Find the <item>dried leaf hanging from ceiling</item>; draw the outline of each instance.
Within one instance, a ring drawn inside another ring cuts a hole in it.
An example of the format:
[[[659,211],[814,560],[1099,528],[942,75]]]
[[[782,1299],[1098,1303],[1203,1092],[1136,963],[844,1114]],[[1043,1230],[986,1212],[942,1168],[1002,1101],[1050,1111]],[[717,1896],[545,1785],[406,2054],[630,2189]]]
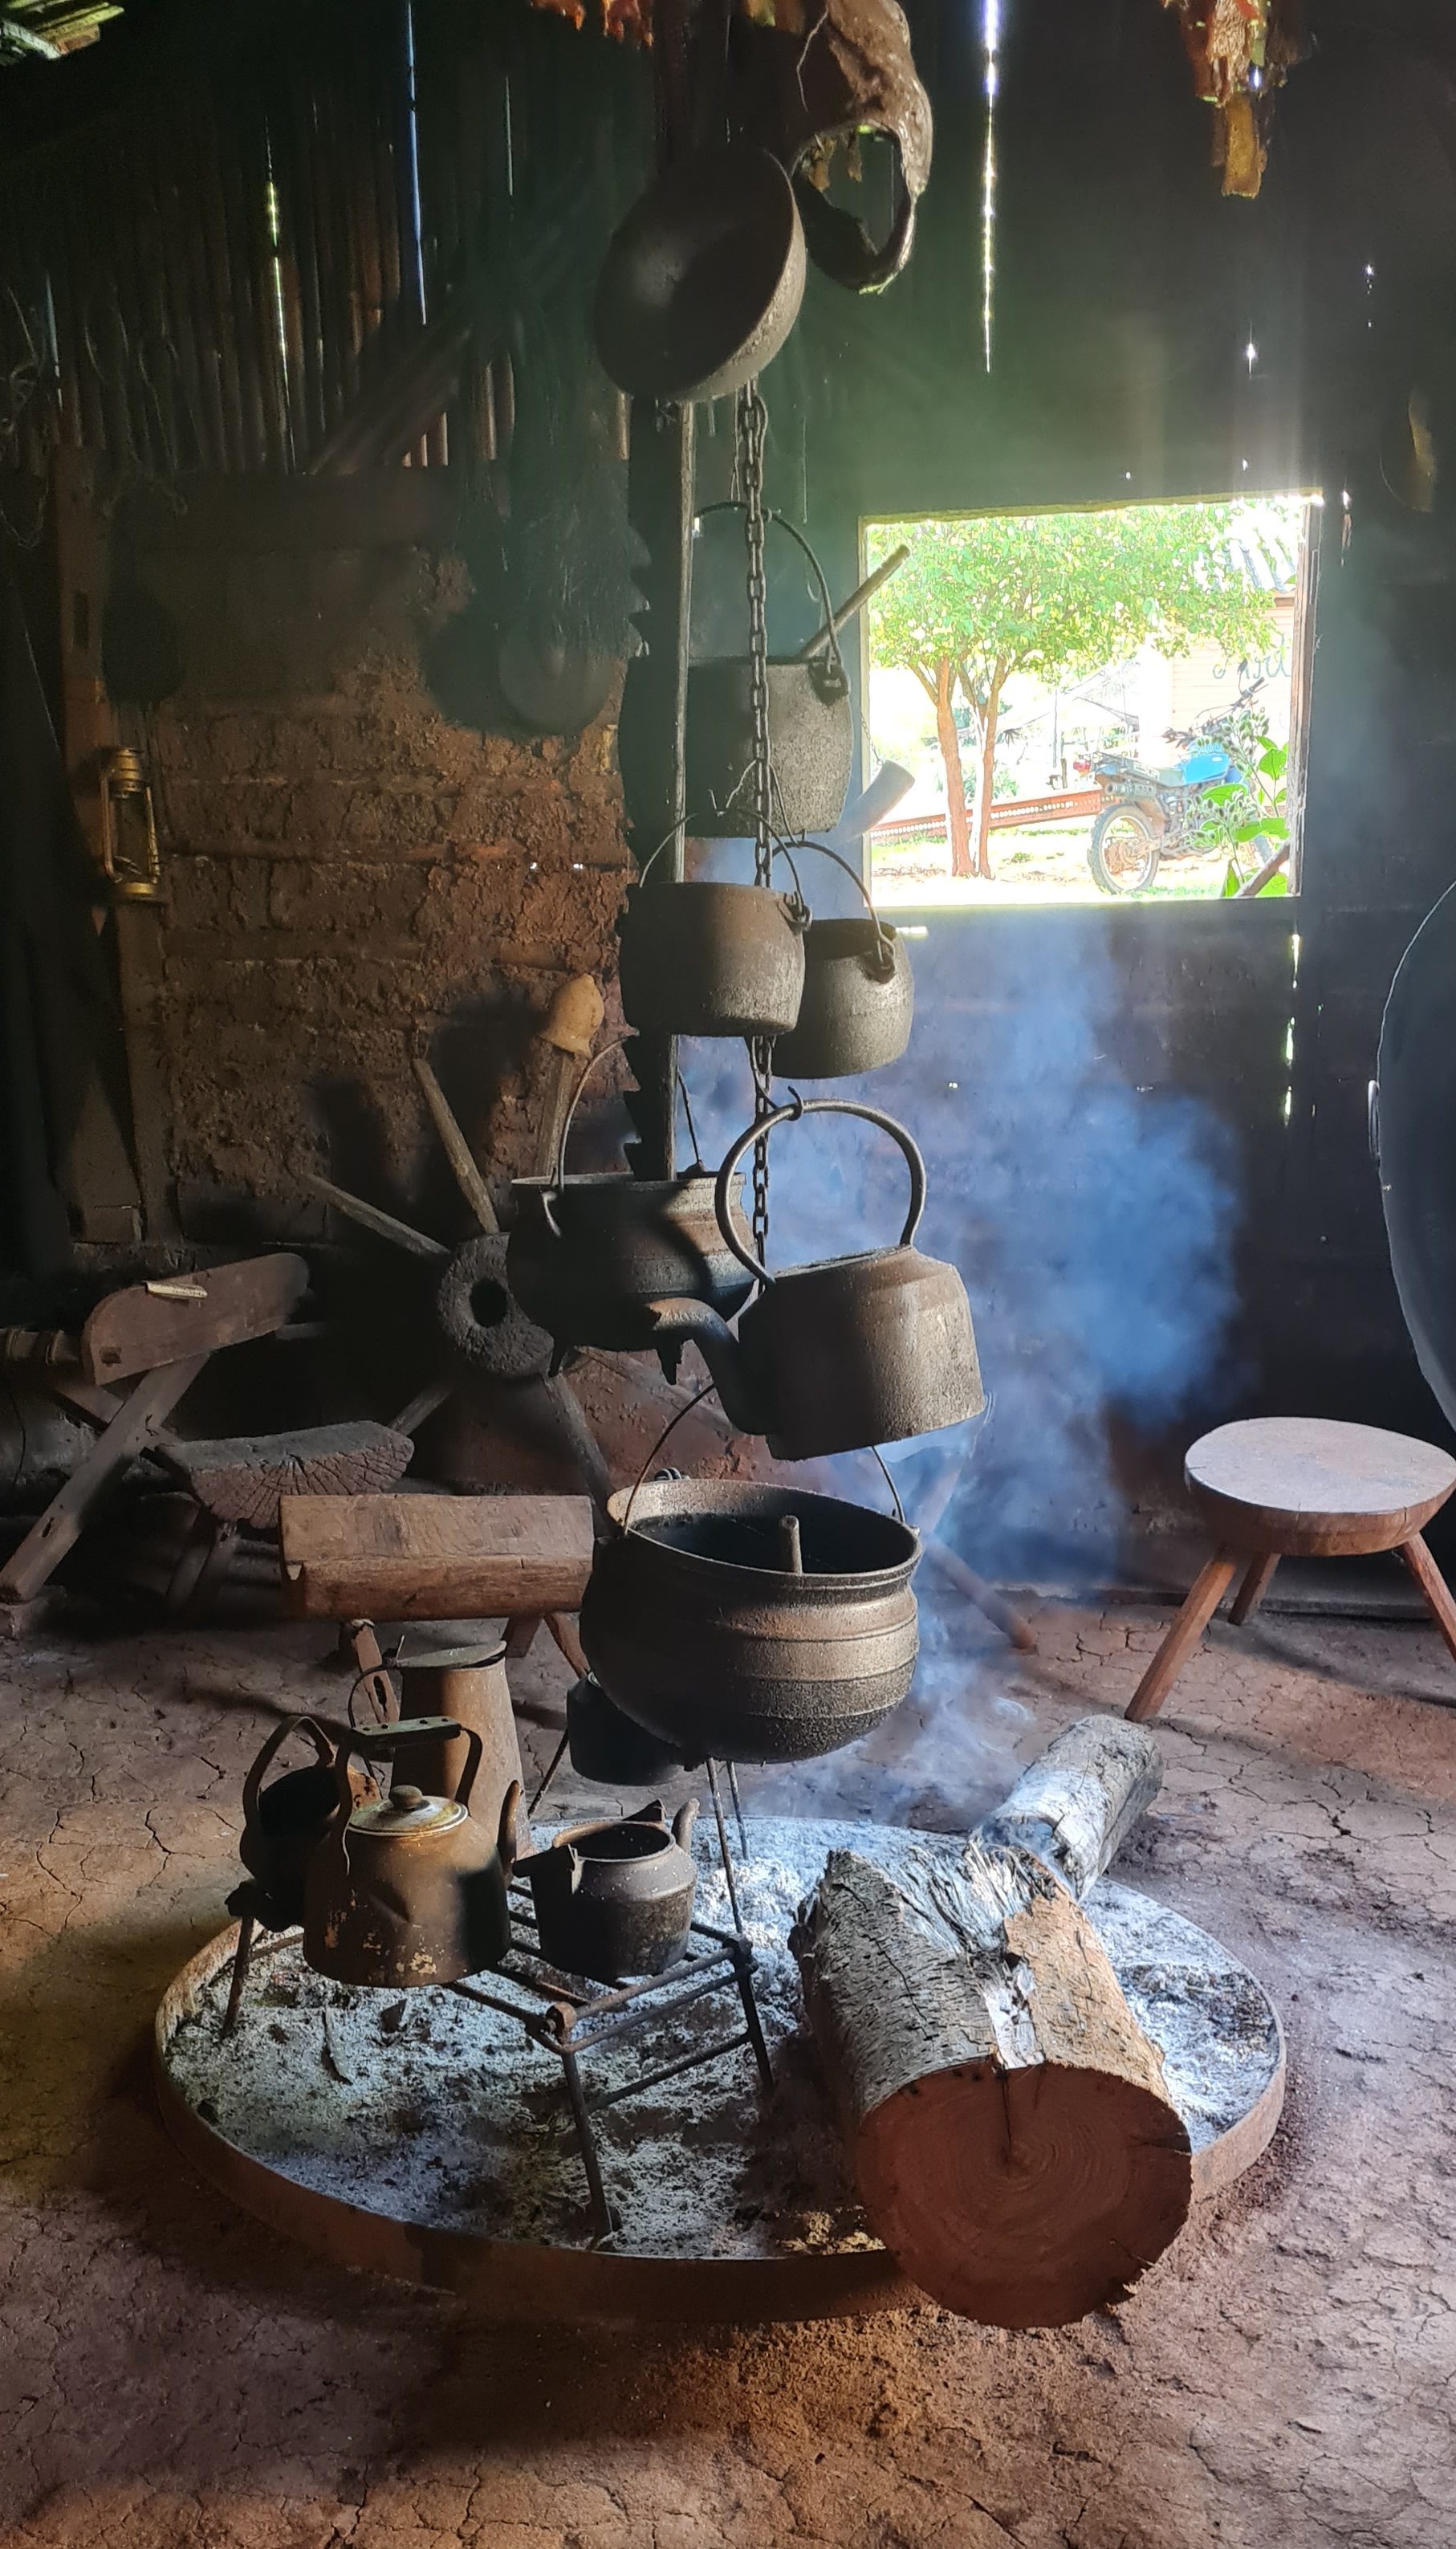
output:
[[[616,40],[650,44],[652,39],[652,0],[595,0],[591,12],[586,0],[531,0],[534,6],[566,17],[580,31],[598,7],[603,32]]]
[[[1300,0],[1163,0],[1163,6],[1176,8],[1200,94],[1214,109],[1213,164],[1222,169],[1224,194],[1251,198],[1258,194],[1267,156],[1267,135],[1273,92],[1304,53]]]

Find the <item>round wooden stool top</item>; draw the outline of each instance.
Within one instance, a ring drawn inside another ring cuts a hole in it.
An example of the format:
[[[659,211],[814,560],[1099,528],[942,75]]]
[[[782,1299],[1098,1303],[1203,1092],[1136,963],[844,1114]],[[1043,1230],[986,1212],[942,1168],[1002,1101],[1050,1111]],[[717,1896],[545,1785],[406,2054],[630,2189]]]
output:
[[[1420,1531],[1456,1488],[1456,1462],[1435,1447],[1392,1432],[1338,1421],[1304,1418],[1261,1418],[1226,1425],[1197,1440],[1186,1455],[1185,1482],[1223,1545],[1253,1553],[1286,1556],[1365,1555],[1395,1549]]]

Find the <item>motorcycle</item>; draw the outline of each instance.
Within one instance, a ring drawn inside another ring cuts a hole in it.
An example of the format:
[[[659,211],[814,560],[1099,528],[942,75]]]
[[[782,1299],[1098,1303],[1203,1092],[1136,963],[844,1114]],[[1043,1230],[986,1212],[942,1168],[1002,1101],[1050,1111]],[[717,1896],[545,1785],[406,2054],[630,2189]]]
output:
[[[1106,801],[1094,821],[1088,848],[1090,870],[1100,890],[1112,896],[1133,896],[1148,891],[1163,859],[1207,855],[1210,845],[1204,831],[1205,802],[1211,789],[1244,777],[1231,749],[1254,692],[1248,691],[1228,710],[1205,719],[1191,732],[1169,731],[1165,740],[1182,748],[1179,761],[1170,767],[1149,769],[1124,753],[1104,752],[1090,758],[1085,771]]]

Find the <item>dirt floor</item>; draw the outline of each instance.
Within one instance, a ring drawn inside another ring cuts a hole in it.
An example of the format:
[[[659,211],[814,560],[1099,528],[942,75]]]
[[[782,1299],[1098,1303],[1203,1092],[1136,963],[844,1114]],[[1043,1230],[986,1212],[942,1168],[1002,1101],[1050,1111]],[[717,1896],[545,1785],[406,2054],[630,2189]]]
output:
[[[320,1638],[287,1628],[88,1641],[71,1633],[0,1664],[8,1705],[0,1740],[0,2543],[46,2549],[768,2549],[788,2541],[854,2549],[1449,2549],[1456,2356],[1456,2161],[1449,2121],[1456,2080],[1456,1671],[1428,1627],[1273,1619],[1239,1636],[1220,1628],[1177,1687],[1162,1723],[1168,1784],[1121,1871],[1217,1932],[1273,1989],[1290,2034],[1291,2098],[1273,2148],[1234,2192],[1205,2211],[1121,2311],[1054,2334],[1004,2336],[923,2309],[855,2321],[711,2333],[492,2329],[447,2301],[324,2268],[232,2212],[171,2153],[149,2103],[145,2032],[163,1982],[223,1919],[243,1765],[278,1706],[338,1695],[317,1666]],[[1030,1755],[1074,1712],[1124,1704],[1158,1631],[1155,1613],[1044,1610],[1040,1654],[1015,1660],[966,1619],[961,1714],[986,1728],[985,1779],[1005,1747]],[[540,1744],[563,1682],[555,1660],[531,1658],[517,1682]],[[911,1702],[906,1732],[936,1752],[947,1741],[944,1699],[923,1728]]]

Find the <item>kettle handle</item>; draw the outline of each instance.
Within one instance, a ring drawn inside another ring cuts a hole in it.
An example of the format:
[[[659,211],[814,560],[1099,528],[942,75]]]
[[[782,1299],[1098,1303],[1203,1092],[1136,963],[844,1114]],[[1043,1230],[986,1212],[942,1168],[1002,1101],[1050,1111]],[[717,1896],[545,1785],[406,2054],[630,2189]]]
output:
[[[295,1732],[307,1733],[314,1745],[318,1763],[331,1762],[335,1748],[334,1743],[316,1719],[308,1715],[290,1715],[281,1719],[268,1735],[245,1774],[241,1795],[245,1828],[254,1824],[263,1777],[286,1739]]]
[[[629,1039],[625,1034],[610,1042],[589,1057],[579,1074],[563,1115],[553,1174],[555,1194],[558,1199],[565,1180],[565,1165],[568,1140],[579,1101],[588,1079],[598,1063],[624,1048]],[[542,1202],[543,1215],[553,1236],[560,1239],[562,1235],[554,1214],[552,1193],[543,1191]]]
[[[746,1129],[728,1151],[719,1170],[715,1189],[715,1212],[724,1242],[740,1262],[766,1285],[776,1279],[733,1229],[730,1208],[732,1176],[752,1143],[769,1136],[777,1125],[812,1113],[831,1112],[857,1117],[889,1133],[901,1149],[910,1171],[910,1200],[898,1247],[909,1246],[918,1228],[926,1200],[926,1173],[923,1157],[910,1132],[888,1115],[861,1103],[831,1099],[795,1099],[776,1108]]]
[[[838,636],[837,615],[822,565],[807,537],[794,521],[777,509],[766,508],[763,513],[764,524],[785,530],[797,544],[811,570],[819,591],[822,613],[821,633],[812,649],[815,655],[822,646],[837,687],[847,694],[849,686]],[[695,520],[700,521],[712,515],[730,511],[747,514],[750,509],[741,498],[727,498],[696,508]],[[807,662],[812,658],[806,655],[794,659]]]

